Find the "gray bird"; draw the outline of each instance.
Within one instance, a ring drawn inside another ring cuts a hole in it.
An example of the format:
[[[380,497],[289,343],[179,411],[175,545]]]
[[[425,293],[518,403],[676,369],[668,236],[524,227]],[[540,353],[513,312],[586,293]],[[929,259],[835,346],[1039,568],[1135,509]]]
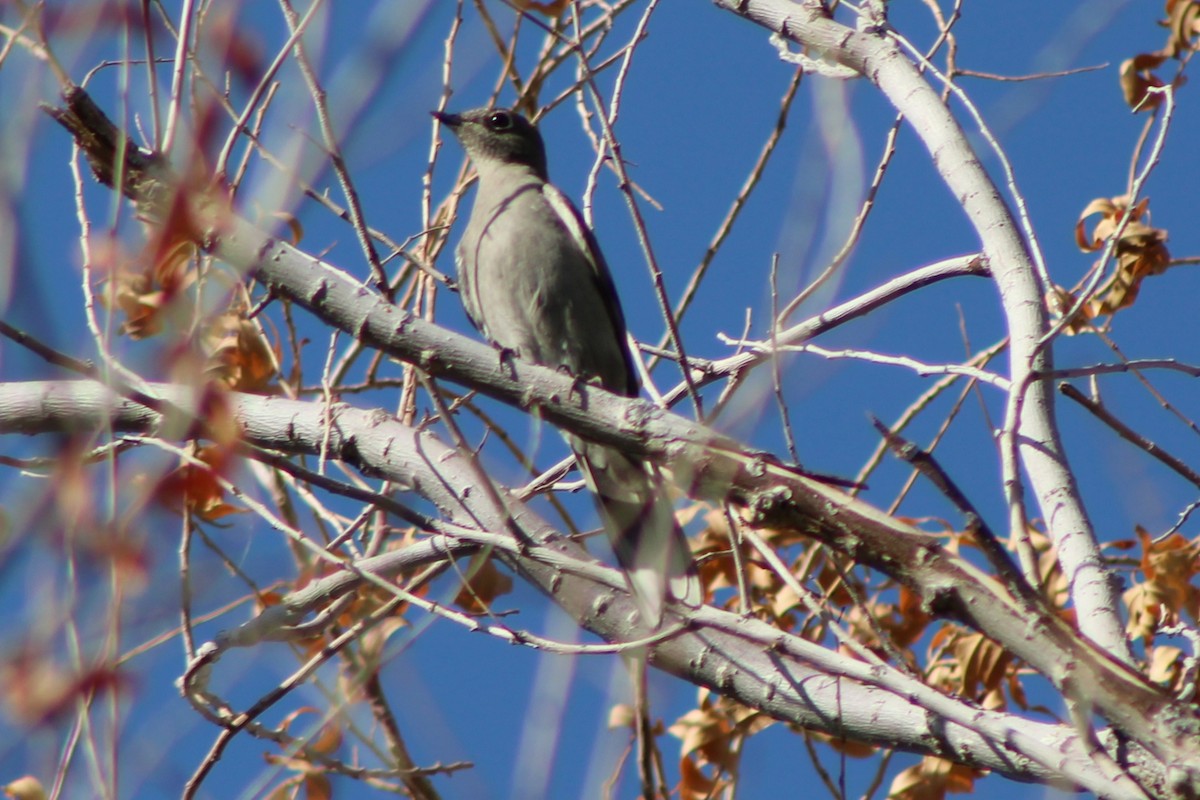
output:
[[[549,181],[544,143],[536,128],[520,113],[500,108],[471,110],[460,115],[432,112],[458,138],[478,171],[478,186],[473,209],[456,254],[461,298],[471,322],[493,343],[529,361],[566,370],[576,378],[624,396],[638,396],[640,386],[626,339],[626,325],[614,284],[594,236],[571,201]],[[688,547],[657,468],[613,449],[569,435],[565,436],[593,493],[616,557],[627,576],[645,623],[659,627],[666,594],[698,606],[700,589]]]

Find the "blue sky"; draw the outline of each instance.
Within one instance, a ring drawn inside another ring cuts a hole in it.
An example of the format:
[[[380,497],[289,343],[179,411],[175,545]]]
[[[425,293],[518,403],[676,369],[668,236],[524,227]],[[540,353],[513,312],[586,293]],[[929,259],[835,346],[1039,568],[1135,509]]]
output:
[[[1055,279],[1070,285],[1093,261],[1074,246],[1072,225],[1090,199],[1121,194],[1143,117],[1131,115],[1119,94],[1117,64],[1162,43],[1158,4],[1096,0],[1075,4],[1016,1],[966,3],[958,34],[960,67],[1010,75],[1107,65],[1067,77],[1021,82],[961,80],[1010,158]],[[417,762],[472,760],[477,768],[439,781],[447,797],[595,797],[627,739],[604,728],[608,705],[625,691],[622,665],[611,657],[550,657],[437,623],[396,634],[386,675]],[[670,295],[677,298],[772,127],[793,68],[779,61],[763,30],[705,3],[665,2],[658,7],[632,66],[617,130],[632,179],[663,207],[642,206]],[[869,84],[805,77],[770,169],[721,253],[682,328],[691,353],[715,359],[731,352],[714,334],[739,335],[749,312],[752,338],[763,336],[770,309],[767,276],[773,254],[779,253],[781,293],[789,297],[836,252],[876,163],[894,114]],[[339,4],[315,27],[312,42],[369,222],[401,241],[421,231],[420,198],[453,3]],[[78,248],[65,132],[31,111],[3,124],[7,199],[16,228],[2,318],[81,358],[95,357],[82,322]],[[842,274],[809,314],[918,266],[977,248],[966,220],[911,132],[903,131],[871,221]],[[851,475],[878,442],[866,414],[893,420],[929,383],[905,370],[804,355],[787,360],[784,381],[802,460],[814,469]],[[1060,422],[1091,513],[1104,539],[1128,539],[1137,523],[1159,532],[1192,500],[1194,489],[1162,473],[1064,401]],[[188,712],[171,684],[181,669],[180,648],[172,642],[134,661],[123,796],[170,797],[212,739],[213,729]],[[959,279],[920,293],[830,335],[822,345],[909,354],[932,362],[962,359],[962,325],[977,348],[1004,335],[994,287],[983,279]],[[1189,266],[1148,281],[1136,307],[1116,317],[1113,334],[1127,356],[1200,361],[1193,300],[1200,289]],[[635,336],[656,342],[663,328],[629,215],[609,173],[603,172],[595,198],[595,224]],[[1148,185],[1154,224],[1170,231],[1174,256],[1194,254],[1195,188],[1200,164],[1189,138],[1198,116],[1185,86],[1162,163]],[[247,184],[246,209],[292,208],[305,226],[303,245],[357,276],[367,274],[350,229],[256,168]],[[997,527],[1004,523],[997,459],[974,399],[939,456]],[[777,725],[749,743],[743,764],[742,798],[789,795],[812,785],[802,742]],[[480,106],[495,87],[499,62],[477,17],[468,9],[453,70],[451,111]],[[570,195],[581,197],[594,157],[570,102],[543,121],[553,179]],[[0,632],[12,642],[42,610],[30,607],[42,581],[56,580],[51,549],[19,545],[0,575],[0,596],[22,609]],[[1106,402],[1185,458],[1200,456],[1195,438],[1128,379],[1104,383]],[[253,657],[238,653],[221,664],[217,679],[239,703],[251,702],[296,665],[281,645]],[[60,741],[48,732],[29,736],[0,716],[0,780],[30,770],[49,775]],[[336,195],[336,183],[294,129],[315,130],[305,94],[281,98],[268,132],[304,153],[297,171]],[[718,423],[758,447],[786,453],[768,391],[762,385]],[[54,99],[54,87],[39,65],[17,52],[0,72],[0,101],[12,109]],[[264,774],[260,744],[243,741],[217,769],[207,789],[214,798]],[[520,586],[509,601],[530,627],[570,641],[579,633],[530,590]],[[264,570],[279,551],[269,533],[234,529],[217,533],[248,569]],[[171,599],[177,524],[164,517],[162,540],[150,540],[153,590]],[[120,53],[114,37],[63,39],[64,60],[77,80],[99,59]],[[279,42],[277,8],[250,2],[241,11],[239,30],[271,53]],[[695,688],[658,675],[654,681],[656,712],[669,722],[695,702]],[[0,372],[9,380],[59,374],[6,341],[0,341]],[[1059,367],[1113,360],[1093,336],[1060,340],[1055,353]],[[137,610],[123,634],[132,644],[175,622],[171,607]],[[933,31],[919,3],[891,3],[894,27],[925,43]],[[32,519],[28,480],[0,473],[0,495],[16,520]],[[447,140],[434,175],[435,199],[449,190],[463,153]],[[934,492],[919,484],[900,513],[954,516]],[[1178,376],[1157,376],[1156,384],[1194,418],[1196,389]],[[886,506],[907,474],[891,464],[872,479],[871,499]],[[216,561],[200,558],[200,572],[213,580],[205,605],[236,595]],[[159,345],[120,343],[123,354],[150,371],[161,363]],[[440,295],[437,320],[468,332],[455,295]],[[310,326],[309,375],[317,375],[328,335]],[[113,111],[115,70],[96,78],[95,95]],[[1014,786],[994,777],[980,784],[980,797],[1012,797]],[[852,797],[870,780],[858,761],[844,764]],[[533,432],[540,449],[547,464],[561,449],[555,437]],[[552,757],[529,743],[558,724]],[[933,412],[912,430],[926,441],[942,418]],[[625,42],[636,18],[627,14],[611,41]],[[528,64],[538,40],[530,31],[517,63]],[[25,454],[38,443],[3,440],[0,448]],[[89,186],[96,220],[106,219],[102,194]],[[550,81],[543,98],[565,89],[570,70]],[[998,162],[975,135],[984,163],[997,175]],[[678,375],[665,365],[654,376],[667,389]],[[1001,397],[983,392],[990,413],[998,419]],[[437,267],[454,271],[448,248]],[[517,427],[519,415],[492,408]],[[663,738],[668,763],[675,740]],[[615,796],[633,796],[626,780]],[[892,769],[913,763],[901,754]],[[611,92],[611,72],[599,84]]]

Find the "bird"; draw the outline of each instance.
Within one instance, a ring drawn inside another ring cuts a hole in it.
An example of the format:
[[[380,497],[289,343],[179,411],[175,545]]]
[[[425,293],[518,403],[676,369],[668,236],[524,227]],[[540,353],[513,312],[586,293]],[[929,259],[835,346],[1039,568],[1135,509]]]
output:
[[[626,397],[639,396],[640,382],[627,341],[625,318],[612,277],[593,233],[571,200],[549,180],[546,148],[538,129],[518,111],[499,107],[475,109],[458,114],[431,112],[459,141],[476,169],[478,184],[472,211],[455,252],[460,295],[469,319],[494,345],[525,360],[566,371],[576,379]],[[696,607],[702,595],[694,563],[658,467],[611,447],[591,442],[573,434],[564,434],[595,501],[604,527],[644,622],[658,630],[668,595]]]

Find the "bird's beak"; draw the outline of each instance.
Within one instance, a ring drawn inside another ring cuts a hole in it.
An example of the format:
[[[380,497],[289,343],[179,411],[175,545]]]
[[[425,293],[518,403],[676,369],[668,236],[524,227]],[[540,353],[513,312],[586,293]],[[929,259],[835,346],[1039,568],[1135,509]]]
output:
[[[447,113],[438,111],[431,111],[431,116],[452,129],[457,128],[464,121],[460,115]]]

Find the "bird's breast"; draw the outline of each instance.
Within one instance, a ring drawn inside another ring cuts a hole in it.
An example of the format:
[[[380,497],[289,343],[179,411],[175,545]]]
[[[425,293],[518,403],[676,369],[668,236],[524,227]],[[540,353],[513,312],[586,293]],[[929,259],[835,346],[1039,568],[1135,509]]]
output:
[[[616,330],[595,274],[596,268],[585,243],[578,240],[537,187],[525,186],[499,198],[486,209],[476,209],[459,250],[460,280],[463,284],[463,299],[469,315],[493,342],[539,364],[564,368],[585,379],[598,378],[602,384],[621,391],[626,383],[624,330]]]

